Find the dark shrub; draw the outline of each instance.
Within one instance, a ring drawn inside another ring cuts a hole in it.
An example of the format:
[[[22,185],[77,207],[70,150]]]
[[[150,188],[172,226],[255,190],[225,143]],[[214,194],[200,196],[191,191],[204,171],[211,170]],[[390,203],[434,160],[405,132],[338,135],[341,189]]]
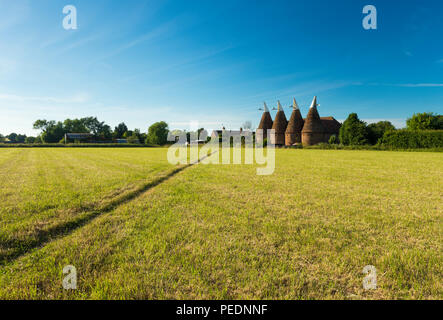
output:
[[[383,136],[385,132],[390,131],[396,130],[396,129],[392,123],[388,121],[380,121],[376,123],[369,124],[367,128],[368,130],[368,137],[370,144],[374,145],[378,143],[379,141]]]
[[[411,130],[443,130],[443,116],[435,114],[431,112],[426,112],[424,113],[419,113],[415,114],[410,118],[408,118],[406,122],[407,124],[407,128]]]
[[[331,135],[328,141],[329,144],[338,144],[338,139],[336,135],[334,134],[335,135]]]
[[[386,132],[381,140],[381,143],[386,146],[393,148],[407,149],[422,148],[439,148],[443,147],[443,130],[419,130],[416,131],[404,129],[402,130],[390,131]]]
[[[363,145],[368,144],[368,130],[365,122],[359,119],[356,113],[351,113],[348,117],[344,122],[340,129],[339,134],[339,139],[341,144],[348,145]]]

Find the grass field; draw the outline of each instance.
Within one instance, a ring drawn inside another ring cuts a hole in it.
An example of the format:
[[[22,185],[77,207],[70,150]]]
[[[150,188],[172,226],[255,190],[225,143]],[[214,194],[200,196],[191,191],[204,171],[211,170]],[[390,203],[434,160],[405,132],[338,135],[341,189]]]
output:
[[[443,153],[323,150],[276,150],[276,169],[272,176],[256,176],[256,167],[249,165],[199,165],[179,167],[168,164],[165,149],[8,149],[0,150],[0,298],[5,299],[125,299],[356,299],[443,299]],[[78,273],[78,289],[69,291],[62,289],[63,269],[67,265],[74,265]],[[366,264],[377,268],[377,290],[364,290],[362,284]]]

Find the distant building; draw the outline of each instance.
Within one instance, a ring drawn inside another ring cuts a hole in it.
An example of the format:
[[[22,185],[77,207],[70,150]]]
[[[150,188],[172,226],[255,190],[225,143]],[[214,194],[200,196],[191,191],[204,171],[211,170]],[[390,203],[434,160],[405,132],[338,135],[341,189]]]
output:
[[[213,130],[211,134],[211,138],[216,139],[217,137],[221,138],[223,131],[224,130]]]
[[[324,136],[324,142],[328,142],[330,137],[335,134],[338,138],[340,127],[341,129],[341,123],[337,121],[334,117],[330,116],[328,117],[320,117],[322,124],[325,129]]]
[[[314,145],[323,142],[328,142],[330,137],[334,134],[338,136],[341,125],[338,121],[331,116],[327,117],[320,117],[317,108],[317,97],[314,97],[310,108],[307,117],[303,119],[295,98],[293,102],[293,111],[289,123],[287,120],[279,101],[277,113],[272,125],[272,129],[276,131],[271,137],[271,143],[282,146],[282,145],[291,146],[295,144]],[[258,129],[269,130],[270,117],[269,111],[265,105],[265,109]]]
[[[249,136],[253,137],[254,133],[254,132],[240,128],[240,130],[226,130],[223,126],[223,130],[213,130],[211,134],[211,138],[213,139],[217,139],[217,136],[220,140],[219,141],[221,142],[223,138],[225,139],[233,137],[237,137],[241,136],[245,137]]]
[[[93,138],[93,135],[89,133],[66,133],[65,136],[65,143],[69,142],[70,141],[74,142],[77,141],[87,142]]]

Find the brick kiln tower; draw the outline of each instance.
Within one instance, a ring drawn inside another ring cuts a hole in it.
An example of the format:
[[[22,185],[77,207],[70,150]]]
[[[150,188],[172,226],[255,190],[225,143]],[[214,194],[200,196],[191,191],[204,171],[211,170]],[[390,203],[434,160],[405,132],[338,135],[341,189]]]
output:
[[[296,101],[294,97],[293,102],[293,111],[290,118],[287,128],[285,132],[285,145],[287,146],[291,146],[297,143],[301,143],[302,141],[302,130],[304,125],[304,121],[301,114],[300,110]]]
[[[265,102],[264,103],[264,110],[258,129],[262,129],[263,131],[263,139],[266,139],[268,130],[271,130],[273,125],[273,121],[270,114],[269,110]],[[262,142],[263,140],[257,134],[256,138],[257,142]]]
[[[317,97],[315,96],[313,100],[309,111],[302,130],[302,145],[312,145],[317,144],[324,141],[325,129],[320,118],[317,108]]]
[[[274,135],[271,135],[271,143],[276,145],[280,145],[280,146],[285,144],[285,133],[287,126],[288,122],[282,107],[280,103],[280,101],[278,101],[278,107],[276,116],[272,127],[275,131]]]

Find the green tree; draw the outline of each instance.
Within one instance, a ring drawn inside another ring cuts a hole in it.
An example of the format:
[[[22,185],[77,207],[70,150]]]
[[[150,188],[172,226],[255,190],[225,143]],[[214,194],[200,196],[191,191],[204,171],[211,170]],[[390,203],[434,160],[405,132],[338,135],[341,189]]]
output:
[[[127,125],[126,127],[125,123],[121,123],[116,127],[115,128],[113,134],[113,138],[115,139],[119,139],[123,137],[123,136],[128,130]]]
[[[123,134],[123,138],[127,139],[128,138],[132,136],[133,135],[133,131],[132,130],[128,130]]]
[[[27,144],[31,144],[36,143],[37,139],[36,137],[28,136],[30,137],[26,137],[25,142]]]
[[[26,135],[19,134],[13,133],[10,134],[5,137],[7,138],[13,143],[24,143],[26,138]]]
[[[95,135],[99,138],[103,140],[111,140],[112,138],[112,130],[110,126],[105,124],[100,128],[98,129],[96,134]]]
[[[87,130],[86,132],[92,134],[96,137],[101,139],[106,140],[112,139],[112,132],[111,127],[104,122],[100,122],[96,117],[86,117],[81,119],[80,120],[80,121]]]
[[[161,122],[157,122],[150,126],[148,130],[148,134],[146,139],[146,143],[148,144],[152,144],[163,145],[167,143],[167,139],[168,133],[169,132],[168,125],[166,122],[162,121]]]
[[[18,142],[16,143],[25,143],[25,141],[27,137],[27,136],[23,134],[19,134],[17,137],[16,141]]]
[[[127,137],[128,144],[129,143],[136,144],[140,143],[139,137],[134,133],[131,136]]]
[[[112,132],[111,127],[103,122],[101,122],[95,117],[87,117],[79,119],[66,119],[63,123],[59,122],[43,120],[37,120],[34,124],[33,128],[42,130],[41,136],[37,138],[37,142],[41,141],[55,143],[63,140],[65,133],[91,133],[96,137],[103,140],[108,140],[112,139]],[[126,130],[124,125],[120,124],[120,130]]]
[[[57,143],[65,136],[63,135],[67,132],[65,130],[62,122],[58,122],[51,120],[52,121],[42,120],[38,120],[34,122],[33,127],[34,129],[38,129],[42,130],[41,136],[41,140],[46,143]]]
[[[380,122],[369,124],[368,127],[368,139],[371,144],[375,145],[383,136],[385,132],[390,131],[396,130],[395,126],[390,122],[388,121],[378,121]]]
[[[102,130],[105,125],[105,123],[104,122],[100,122],[96,117],[87,117],[80,119],[80,120],[88,131],[90,133],[94,135],[94,136],[98,136]]]
[[[81,119],[67,119],[63,122],[63,126],[66,133],[90,133],[83,120]]]
[[[6,138],[9,139],[10,142],[12,143],[16,143],[17,141],[17,137],[19,136],[15,133],[12,133],[8,135],[7,134]]]
[[[329,144],[337,144],[338,142],[337,136],[334,134],[332,135],[331,135],[328,141]]]
[[[5,141],[5,137],[1,134],[0,135],[0,143],[4,142]]]
[[[443,129],[443,116],[432,113],[424,112],[426,113],[420,113],[414,114],[410,119],[409,117],[406,122],[408,130],[434,130]]]
[[[139,128],[138,130],[137,127],[135,130],[134,128],[133,135],[137,136],[137,137],[140,143],[141,142],[145,142],[147,135],[146,133],[142,133]]]
[[[351,113],[345,121],[341,127],[339,133],[339,139],[342,144],[347,145],[363,145],[368,143],[368,131],[365,122],[360,120],[356,113]]]
[[[36,129],[44,130],[50,125],[51,121],[53,125],[56,122],[54,121],[40,120],[36,120],[33,125],[33,128]]]

